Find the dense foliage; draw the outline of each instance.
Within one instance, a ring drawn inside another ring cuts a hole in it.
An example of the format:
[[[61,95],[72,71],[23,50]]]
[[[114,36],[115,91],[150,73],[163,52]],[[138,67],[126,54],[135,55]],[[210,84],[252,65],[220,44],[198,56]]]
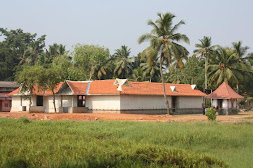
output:
[[[88,45],[76,44],[71,51],[66,51],[64,44],[52,44],[45,48],[45,35],[38,37],[37,34],[32,34],[19,29],[15,30],[11,30],[0,28],[0,80],[15,80],[22,83],[31,79],[20,78],[19,75],[26,77],[26,69],[30,67],[34,67],[34,72],[37,67],[59,71],[59,78],[61,81],[68,80],[94,80],[118,78],[127,78],[133,81],[141,81],[162,82],[162,76],[164,76],[164,82],[197,84],[198,89],[216,89],[223,81],[227,81],[233,88],[246,97],[253,97],[253,53],[247,53],[248,47],[243,45],[241,41],[232,43],[230,47],[223,47],[212,44],[211,37],[203,37],[197,45],[193,55],[189,56],[188,51],[179,42],[189,42],[187,36],[178,32],[179,27],[184,24],[184,20],[174,25],[172,21],[175,16],[169,13],[164,14],[158,14],[158,18],[155,22],[151,20],[147,23],[154,28],[151,32],[143,35],[139,38],[138,42],[149,41],[151,45],[146,49],[136,56],[131,55],[131,50],[128,46],[123,45],[112,53],[105,47],[94,45]],[[27,78],[38,76],[40,71],[37,71]],[[160,64],[161,66],[162,73],[160,73]]]
[[[132,167],[171,167],[172,165],[180,167],[207,167],[216,165],[218,167],[246,167],[253,164],[252,159],[253,138],[252,133],[253,129],[252,124],[248,123],[242,124],[220,124],[216,122],[204,123],[161,123],[139,122],[107,121],[94,121],[90,122],[76,121],[39,121],[23,119],[14,119],[2,118],[0,121],[0,167],[8,167],[10,165],[26,165],[29,167]]]
[[[216,120],[216,110],[213,108],[208,108],[205,113],[206,117],[207,115],[208,120],[212,121]]]

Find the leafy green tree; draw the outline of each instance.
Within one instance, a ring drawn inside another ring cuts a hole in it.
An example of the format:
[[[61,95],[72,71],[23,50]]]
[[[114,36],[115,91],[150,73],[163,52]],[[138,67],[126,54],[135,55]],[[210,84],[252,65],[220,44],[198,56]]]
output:
[[[84,76],[82,69],[79,68],[74,66],[72,63],[71,59],[65,53],[64,55],[60,55],[55,57],[52,62],[53,63],[48,66],[50,67],[58,69],[60,73],[61,81],[70,80],[83,80],[83,76]]]
[[[39,86],[38,87],[39,90],[43,88],[43,84],[41,83],[41,79],[44,79],[43,74],[44,76],[44,68],[41,66],[31,66],[25,65],[22,67],[22,71],[20,71],[16,74],[15,79],[21,86],[21,92],[25,93],[23,94],[29,94],[27,95],[29,98],[29,106],[30,108],[32,103],[31,100],[31,96],[34,94],[35,86]]]
[[[177,63],[178,62],[180,66],[182,65],[180,65],[182,58],[187,58],[188,52],[185,47],[176,42],[184,42],[189,43],[189,40],[187,36],[183,34],[179,33],[177,33],[178,28],[182,25],[185,24],[184,21],[180,21],[180,22],[173,26],[173,20],[176,16],[170,13],[166,13],[164,14],[158,13],[158,18],[154,23],[152,20],[148,21],[148,25],[152,26],[153,28],[150,33],[144,34],[143,35],[139,37],[138,42],[142,44],[145,40],[150,42],[150,46],[146,49],[144,50],[144,54],[148,57],[159,57],[160,61],[160,73],[163,86],[164,97],[167,109],[167,113],[169,114],[169,105],[166,94],[166,91],[164,79],[163,70],[162,68],[164,63],[168,66],[173,60],[174,57]]]
[[[93,66],[95,66],[103,62],[107,61],[110,57],[109,49],[106,49],[106,48],[94,45],[84,45],[79,44],[75,45],[73,53],[72,52],[73,58],[73,62],[75,67],[81,69],[83,73],[83,77],[82,80],[88,80],[90,77],[90,72]]]
[[[39,83],[42,83],[44,81],[44,85],[46,88],[46,89],[51,91],[53,95],[53,102],[55,114],[56,112],[55,95],[55,90],[57,86],[58,86],[61,81],[62,77],[61,78],[61,73],[60,69],[52,67],[50,68],[45,70],[44,74],[44,80]],[[40,80],[43,79],[43,78],[40,78]]]
[[[199,49],[194,50],[194,53],[198,54],[200,59],[203,58],[205,59],[205,90],[207,89],[208,81],[208,73],[207,69],[208,67],[208,63],[211,58],[211,56],[212,58],[214,53],[215,47],[216,46],[212,46],[211,43],[211,37],[208,37],[204,36],[203,39],[200,39],[200,44],[195,44],[195,47]]]
[[[130,75],[133,69],[133,60],[129,58],[129,56],[131,52],[128,48],[128,47],[124,45],[119,49],[117,49],[114,55],[116,58],[116,63],[115,61],[116,66],[115,67],[114,72],[116,76],[116,77],[123,78],[127,78],[128,75]]]
[[[0,28],[0,38],[3,39],[0,43],[0,80],[14,80],[14,76],[17,68],[18,68],[18,65],[23,64],[28,56],[30,57],[32,53],[33,54],[37,52],[40,53],[42,48],[44,48],[45,44],[45,35],[41,35],[43,36],[37,38],[37,34],[33,34],[22,32],[24,31],[20,29],[14,30],[9,30],[2,28]],[[27,48],[33,48],[33,51],[34,52],[30,52],[31,50]],[[30,50],[29,53],[30,54],[28,54],[28,50]],[[28,59],[27,62],[29,62]]]

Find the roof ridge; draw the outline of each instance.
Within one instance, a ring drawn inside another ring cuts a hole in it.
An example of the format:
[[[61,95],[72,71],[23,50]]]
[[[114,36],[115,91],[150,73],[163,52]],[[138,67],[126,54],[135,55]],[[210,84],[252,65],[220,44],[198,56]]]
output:
[[[231,98],[230,93],[228,91],[229,88],[227,82],[223,82],[225,83],[225,89],[226,87],[225,91],[227,92],[229,98]]]

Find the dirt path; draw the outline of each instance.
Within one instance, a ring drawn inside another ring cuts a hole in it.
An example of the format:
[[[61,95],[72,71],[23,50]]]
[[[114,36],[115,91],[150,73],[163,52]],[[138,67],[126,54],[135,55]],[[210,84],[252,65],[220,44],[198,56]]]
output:
[[[84,121],[101,120],[117,120],[124,121],[122,120],[131,121],[148,121],[169,122],[177,121],[180,122],[188,122],[207,121],[207,117],[202,115],[155,115],[133,114],[125,114],[103,113],[87,113],[65,114],[57,114],[39,113],[17,112],[0,112],[0,118],[6,117],[13,118],[19,118],[24,116],[30,119],[43,120],[80,120]],[[242,112],[237,115],[221,116],[217,116],[217,121],[220,122],[253,122],[253,111],[249,111],[251,112]]]

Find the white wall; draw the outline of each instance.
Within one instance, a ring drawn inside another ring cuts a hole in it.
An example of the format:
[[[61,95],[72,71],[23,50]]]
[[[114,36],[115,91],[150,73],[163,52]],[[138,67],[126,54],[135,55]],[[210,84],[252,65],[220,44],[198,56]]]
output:
[[[26,111],[29,111],[29,105],[30,101],[29,98],[25,99],[26,98],[22,98],[22,103],[21,101],[21,97],[19,96],[12,96],[12,106],[11,111],[13,112],[17,112],[21,110],[21,106],[26,106]],[[32,103],[31,106],[36,106],[36,96],[32,96],[31,101],[32,99]]]
[[[153,96],[131,95],[121,95],[120,98],[120,109],[122,110],[126,110],[143,109],[166,109],[165,101],[163,96]],[[168,97],[169,105],[171,108],[171,97]]]
[[[228,108],[229,104],[229,100],[227,99],[223,99],[222,104],[222,108],[224,109]]]
[[[202,108],[202,106],[203,98],[198,96],[179,96],[177,97],[178,101],[178,108]]]
[[[50,114],[50,112],[54,113],[55,112],[54,109],[53,100],[53,96],[44,96],[43,99],[43,104],[45,111],[45,112],[49,112]],[[59,108],[61,105],[61,101],[60,96],[55,96],[56,111],[59,112]]]
[[[217,108],[218,107],[218,103],[217,99],[213,99],[212,101],[212,105],[210,106]]]
[[[21,104],[21,98],[18,96],[13,96],[12,99],[12,103],[11,112],[15,112],[19,111]]]
[[[120,110],[120,96],[118,95],[90,95],[86,96],[86,102],[85,106],[89,108],[87,109],[98,110]]]

